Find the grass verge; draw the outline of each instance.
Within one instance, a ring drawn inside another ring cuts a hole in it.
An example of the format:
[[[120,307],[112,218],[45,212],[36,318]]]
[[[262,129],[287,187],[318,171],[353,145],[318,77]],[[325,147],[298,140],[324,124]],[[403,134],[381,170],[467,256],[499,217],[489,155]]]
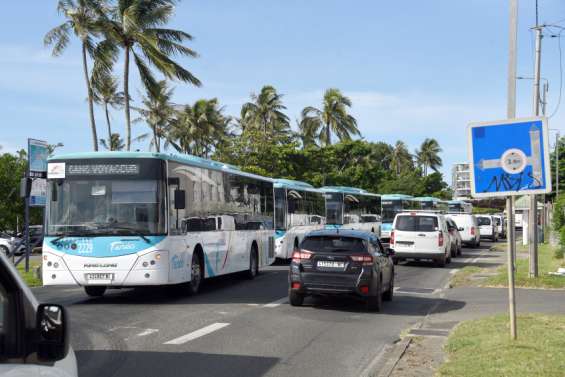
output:
[[[40,262],[30,261],[30,267],[29,272],[25,272],[25,262],[22,261],[17,267],[19,273],[28,286],[33,287],[42,285],[41,279],[38,279],[36,275],[36,269],[40,266]]]
[[[479,267],[475,266],[466,266],[461,269],[457,271],[457,273],[453,275],[450,281],[450,287],[455,287],[464,286],[475,285],[472,279],[472,276],[479,273],[483,271],[483,269]]]
[[[518,316],[518,340],[510,341],[508,315],[499,315],[478,320],[463,322],[449,336],[445,349],[447,356],[447,361],[438,369],[438,375],[444,377],[452,376],[461,377],[481,377],[496,376],[533,377],[537,376],[550,377],[563,377],[565,369],[565,339],[563,335],[565,331],[565,315],[555,315],[527,314]]]
[[[529,263],[528,259],[516,259],[516,266],[515,283],[517,287],[534,288],[565,288],[565,276],[556,276],[547,274],[550,272],[556,272],[558,268],[564,265],[564,259],[556,259],[554,256],[554,248],[548,244],[541,244],[538,249],[538,260],[539,276],[536,278],[529,278]],[[497,269],[497,274],[486,279],[481,285],[488,286],[507,286],[507,266],[502,266]]]

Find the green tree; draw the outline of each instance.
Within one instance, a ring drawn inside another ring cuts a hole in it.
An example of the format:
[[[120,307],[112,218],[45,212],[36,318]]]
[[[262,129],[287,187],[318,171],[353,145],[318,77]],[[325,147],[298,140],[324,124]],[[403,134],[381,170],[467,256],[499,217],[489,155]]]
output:
[[[436,139],[430,138],[426,138],[422,143],[419,150],[416,150],[416,160],[422,168],[424,176],[426,176],[429,168],[431,168],[436,173],[442,165],[442,160],[439,156],[442,150],[438,143]]]
[[[125,102],[125,98],[123,92],[118,92],[118,81],[116,77],[105,74],[99,76],[93,75],[94,80],[92,80],[92,84],[94,99],[95,102],[104,107],[108,136],[108,140],[112,140],[112,134],[113,136],[109,112],[109,106],[117,109],[121,108]],[[110,150],[112,150],[113,143],[109,143]]]
[[[153,66],[168,79],[176,79],[197,86],[201,85],[200,81],[190,72],[172,59],[176,55],[192,57],[197,57],[197,52],[183,45],[183,42],[192,40],[192,36],[183,31],[162,27],[169,22],[174,10],[175,0],[117,0],[117,4],[113,9],[111,16],[106,15],[102,12],[99,14],[103,21],[104,32],[107,39],[100,44],[100,54],[106,57],[104,64],[108,69],[110,62],[116,60],[117,48],[124,49],[124,81],[123,88],[125,100],[126,136],[126,148],[129,152],[131,145],[131,131],[129,81],[130,59],[132,55],[141,79],[147,91],[157,91],[159,84],[152,72],[149,65]]]
[[[107,150],[114,151],[121,151],[124,149],[125,145],[123,140],[118,133],[112,133],[109,139],[100,139],[100,142],[103,147]]]
[[[104,12],[102,2],[94,0],[59,0],[57,7],[58,12],[63,15],[66,19],[64,23],[50,30],[44,37],[44,44],[47,46],[53,46],[52,56],[60,56],[70,42],[70,33],[72,32],[81,42],[83,72],[87,90],[90,125],[92,136],[93,147],[94,151],[98,151],[98,143],[96,125],[94,116],[93,101],[93,92],[90,82],[87,55],[93,56],[95,52],[95,43],[92,38],[99,35],[100,25],[97,14]]]
[[[357,125],[356,119],[348,113],[348,109],[352,105],[350,99],[342,94],[338,89],[332,88],[325,91],[323,99],[322,110],[310,106],[303,108],[300,128],[304,136],[315,134],[322,145],[332,145],[331,138],[333,132],[340,141],[350,140],[352,135],[360,135]]]
[[[168,133],[174,118],[175,112],[171,100],[174,90],[173,88],[168,88],[166,80],[161,80],[155,86],[147,89],[146,96],[142,98],[142,103],[145,108],[136,108],[135,110],[140,113],[141,117],[135,121],[144,120],[151,130],[152,138],[150,145],[159,153],[161,150],[161,139],[166,138],[165,148],[168,146]]]
[[[184,106],[182,110],[178,111],[170,132],[174,147],[179,151],[184,153],[197,155],[203,157],[207,157],[221,144],[225,142],[228,137],[232,136],[230,128],[231,118],[223,114],[224,108],[220,107],[217,98],[211,99],[200,99],[193,104]]]
[[[282,99],[283,95],[278,93],[273,86],[267,85],[262,87],[259,95],[251,94],[251,101],[246,103],[242,106],[240,123],[244,132],[251,128],[262,131],[264,135],[285,134],[290,133],[290,125],[288,116],[282,112],[287,109],[283,104]]]
[[[390,151],[390,164],[394,171],[397,177],[405,170],[409,170],[413,168],[413,164],[412,155],[409,153],[408,148],[405,143],[401,141],[397,141],[394,147]]]

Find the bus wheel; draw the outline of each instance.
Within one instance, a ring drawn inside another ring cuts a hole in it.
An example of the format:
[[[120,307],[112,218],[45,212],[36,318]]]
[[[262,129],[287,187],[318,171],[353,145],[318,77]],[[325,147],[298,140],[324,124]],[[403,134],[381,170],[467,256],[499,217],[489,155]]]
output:
[[[255,278],[258,274],[259,272],[258,253],[256,245],[254,244],[251,249],[250,254],[249,270],[247,272],[247,278],[251,280]]]
[[[198,293],[202,281],[203,275],[202,260],[199,253],[195,251],[192,256],[191,271],[191,279],[188,285],[188,289],[190,294],[194,294]]]
[[[87,295],[91,297],[102,297],[104,294],[107,288],[106,286],[85,286],[84,288]]]

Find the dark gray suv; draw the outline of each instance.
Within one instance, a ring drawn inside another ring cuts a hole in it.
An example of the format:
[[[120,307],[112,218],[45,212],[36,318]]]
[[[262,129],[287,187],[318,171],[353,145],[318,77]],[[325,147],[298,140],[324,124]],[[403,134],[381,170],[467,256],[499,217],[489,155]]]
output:
[[[389,249],[384,249],[377,236],[372,233],[353,230],[332,229],[311,232],[304,239],[297,250],[293,252],[289,275],[289,298],[291,305],[296,306],[302,305],[304,298],[309,295],[351,295],[365,299],[369,310],[378,311],[382,308],[382,300],[389,301],[393,299],[394,283],[394,276],[393,251]]]

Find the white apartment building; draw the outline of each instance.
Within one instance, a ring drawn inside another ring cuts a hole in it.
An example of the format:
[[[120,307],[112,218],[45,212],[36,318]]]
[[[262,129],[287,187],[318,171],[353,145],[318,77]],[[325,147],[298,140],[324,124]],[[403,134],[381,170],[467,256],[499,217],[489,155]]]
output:
[[[470,172],[470,168],[468,163],[458,163],[454,165],[452,171],[452,181],[453,199],[467,199],[471,198],[471,187]]]

